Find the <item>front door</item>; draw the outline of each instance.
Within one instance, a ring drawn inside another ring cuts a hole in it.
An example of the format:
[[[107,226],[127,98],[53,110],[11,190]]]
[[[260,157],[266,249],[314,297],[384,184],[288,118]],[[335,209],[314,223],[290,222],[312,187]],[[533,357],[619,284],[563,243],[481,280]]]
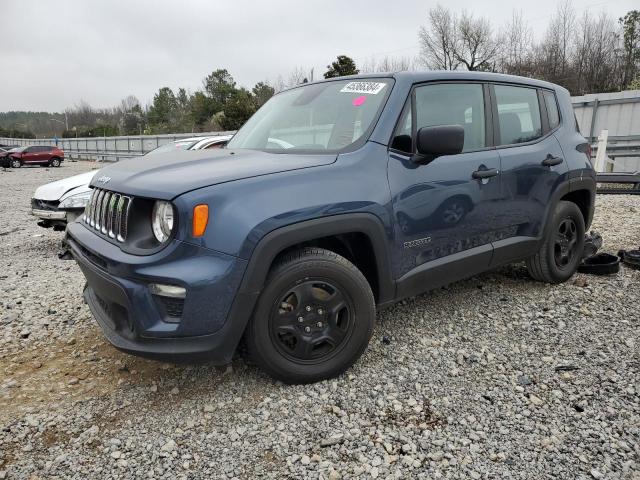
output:
[[[28,164],[33,163],[37,161],[38,154],[37,147],[35,146],[31,146],[26,149],[23,153],[21,159],[23,163]]]
[[[396,249],[396,277],[400,280],[416,271],[424,272],[432,266],[443,266],[450,262],[458,262],[462,269],[468,268],[470,275],[489,267],[492,253],[492,243],[497,233],[494,218],[499,215],[500,185],[500,159],[496,150],[491,147],[490,108],[488,88],[481,83],[438,83],[415,87],[411,99],[406,105],[390,147],[388,174],[392,195]],[[463,126],[465,133],[463,153],[438,157],[424,164],[417,164],[412,159],[415,132],[421,127],[454,124]]]

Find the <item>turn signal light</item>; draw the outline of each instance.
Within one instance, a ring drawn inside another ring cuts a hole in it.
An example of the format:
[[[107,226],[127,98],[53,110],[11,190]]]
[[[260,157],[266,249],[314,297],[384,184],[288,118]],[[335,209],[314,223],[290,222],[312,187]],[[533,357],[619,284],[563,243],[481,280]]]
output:
[[[208,221],[208,216],[209,212],[208,205],[204,204],[201,204],[194,207],[193,214],[193,218],[192,233],[193,237],[202,237],[205,233]]]

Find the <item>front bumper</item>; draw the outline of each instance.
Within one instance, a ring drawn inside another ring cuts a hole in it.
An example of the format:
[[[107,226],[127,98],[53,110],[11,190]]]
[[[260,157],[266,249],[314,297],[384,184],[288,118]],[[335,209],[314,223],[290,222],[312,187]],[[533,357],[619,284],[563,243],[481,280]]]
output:
[[[237,293],[246,267],[246,261],[201,247],[175,241],[156,254],[144,256],[126,254],[115,245],[101,238],[77,221],[68,225],[66,240],[70,250],[87,280],[84,295],[85,300],[108,340],[117,348],[128,353],[170,361],[195,361],[206,360],[225,365],[231,360],[250,314],[245,305],[253,305],[255,298]],[[148,286],[150,282],[181,286],[188,291],[181,305],[167,305],[164,299],[152,294]]]
[[[54,228],[54,230],[61,231],[65,229],[68,224],[74,222],[84,211],[84,209],[77,209],[61,210],[57,209],[53,210],[47,210],[32,208],[31,213],[39,220],[38,225],[44,228]]]
[[[32,209],[32,215],[33,215],[43,220],[50,220],[67,221],[67,212],[59,210],[46,210]]]

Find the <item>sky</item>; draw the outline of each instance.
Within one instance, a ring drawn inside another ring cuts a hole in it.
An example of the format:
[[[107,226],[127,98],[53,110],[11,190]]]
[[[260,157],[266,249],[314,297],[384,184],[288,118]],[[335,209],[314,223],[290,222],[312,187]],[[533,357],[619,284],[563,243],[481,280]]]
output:
[[[416,57],[419,52],[417,31],[426,21],[428,9],[437,5],[437,1],[415,0],[252,0],[173,0],[0,0],[1,35],[0,46],[0,110],[62,111],[84,100],[95,107],[113,107],[128,95],[134,95],[146,105],[160,87],[183,88],[193,92],[201,87],[203,78],[215,69],[226,68],[239,85],[250,88],[259,81],[275,81],[280,74],[285,80],[295,68],[314,69],[314,78],[318,79],[337,55],[349,55],[359,64],[372,58],[381,59],[386,56]],[[514,10],[522,12],[536,37],[540,37],[557,5],[555,0],[538,0],[532,2],[448,0],[442,3],[457,13],[465,9],[475,15],[488,17],[496,28],[508,22]],[[604,9],[616,19],[637,6],[637,0],[573,0],[577,16],[586,10],[598,14]]]

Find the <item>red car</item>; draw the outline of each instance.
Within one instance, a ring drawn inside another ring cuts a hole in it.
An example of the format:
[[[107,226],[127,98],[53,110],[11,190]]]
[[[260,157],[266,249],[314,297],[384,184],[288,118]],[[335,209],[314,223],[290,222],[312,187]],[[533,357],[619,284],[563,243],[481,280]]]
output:
[[[45,166],[59,167],[64,159],[64,152],[56,146],[26,146],[24,147],[19,147],[9,150],[5,159],[5,163],[14,168],[18,168],[24,165],[41,165]]]

